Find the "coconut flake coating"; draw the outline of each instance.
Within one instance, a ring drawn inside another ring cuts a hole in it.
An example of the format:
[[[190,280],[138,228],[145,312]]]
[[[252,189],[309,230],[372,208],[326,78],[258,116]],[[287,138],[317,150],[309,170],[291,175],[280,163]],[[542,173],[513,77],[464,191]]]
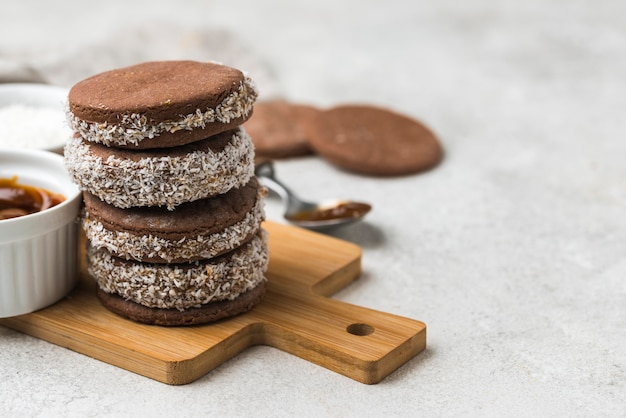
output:
[[[266,280],[264,274],[267,270],[268,260],[267,233],[262,229],[250,242],[228,254],[214,259],[187,264],[153,264],[127,261],[115,258],[105,250],[88,247],[88,270],[99,286],[104,292],[117,294],[127,300],[152,308],[177,309],[181,311],[193,307],[198,307],[211,302],[226,300],[232,300]]]
[[[102,223],[92,218],[86,209],[82,222],[83,229],[92,247],[105,249],[115,256],[129,260],[162,260],[166,262],[181,262],[212,258],[238,247],[259,230],[262,222],[265,218],[263,199],[266,193],[266,189],[260,187],[256,203],[243,219],[219,232],[207,235],[199,234],[195,236],[174,240],[152,234],[145,235],[134,233],[130,231],[119,231],[107,229]]]
[[[69,138],[64,150],[65,166],[74,181],[81,189],[89,192],[106,202],[120,208],[151,206],[164,206],[171,210],[180,204],[225,193],[234,187],[240,187],[248,182],[254,174],[254,147],[250,138],[241,127],[235,130],[229,143],[222,150],[200,149],[177,156],[160,156],[152,158],[148,157],[137,160],[130,158],[118,158],[113,152],[106,159],[91,152],[91,144],[77,136]]]
[[[70,89],[67,117],[70,127],[87,140],[109,146],[148,148],[172,146],[172,142],[162,140],[161,136],[169,137],[176,136],[180,145],[233,128],[232,123],[241,124],[251,116],[253,105],[258,96],[258,90],[253,80],[241,71],[215,63],[187,61],[164,61],[160,62],[148,62],[95,75],[78,83]],[[206,135],[188,135],[183,131],[206,130]]]

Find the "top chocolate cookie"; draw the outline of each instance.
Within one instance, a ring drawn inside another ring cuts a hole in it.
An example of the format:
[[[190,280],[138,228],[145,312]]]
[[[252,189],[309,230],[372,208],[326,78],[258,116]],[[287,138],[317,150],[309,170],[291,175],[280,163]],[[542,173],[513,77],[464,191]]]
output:
[[[70,89],[68,116],[70,126],[84,138],[89,141],[120,148],[147,149],[177,146],[197,141],[241,125],[250,117],[258,92],[254,83],[249,77],[237,69],[211,62],[181,61],[158,61],[143,63],[98,74],[78,82]]]

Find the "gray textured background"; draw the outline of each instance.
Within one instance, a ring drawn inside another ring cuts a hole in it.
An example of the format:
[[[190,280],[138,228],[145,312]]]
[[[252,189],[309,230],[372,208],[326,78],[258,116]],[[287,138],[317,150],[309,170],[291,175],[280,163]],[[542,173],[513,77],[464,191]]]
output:
[[[626,107],[626,2],[617,0],[581,1],[416,1],[218,2],[209,1],[163,2],[106,1],[95,4],[72,0],[42,3],[24,0],[3,5],[0,21],[0,77],[37,77],[68,86],[84,74],[134,60],[189,57],[218,59],[247,70],[258,79],[264,97],[281,96],[322,106],[359,101],[387,106],[422,120],[439,135],[448,153],[443,164],[426,174],[391,179],[367,178],[343,172],[315,157],[280,162],[277,173],[295,189],[314,198],[345,196],[371,201],[375,208],[364,223],[334,234],[363,246],[363,277],[335,297],[348,302],[424,321],[428,326],[428,349],[376,386],[366,386],[273,348],[253,347],[193,384],[173,388],[5,328],[0,328],[0,415],[49,416],[175,416],[179,415],[252,416],[563,416],[622,416],[626,386],[626,144],[623,118]],[[271,219],[280,219],[280,203],[270,198],[267,209]]]

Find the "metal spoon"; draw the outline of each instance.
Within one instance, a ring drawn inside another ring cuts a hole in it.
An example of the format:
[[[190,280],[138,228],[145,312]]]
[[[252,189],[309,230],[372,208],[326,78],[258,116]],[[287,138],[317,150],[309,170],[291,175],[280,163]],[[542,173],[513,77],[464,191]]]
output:
[[[255,173],[261,184],[279,195],[286,203],[286,208],[284,214],[285,219],[295,225],[314,230],[328,230],[353,223],[362,219],[371,209],[371,205],[365,203],[338,199],[315,203],[301,200],[286,186],[275,177],[274,167],[272,161],[265,161],[256,165]]]

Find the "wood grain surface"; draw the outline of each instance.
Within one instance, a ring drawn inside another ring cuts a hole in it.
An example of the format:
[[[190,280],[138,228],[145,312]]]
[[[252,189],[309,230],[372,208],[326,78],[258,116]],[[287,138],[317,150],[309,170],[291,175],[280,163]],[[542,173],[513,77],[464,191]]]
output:
[[[212,324],[188,327],[162,327],[135,323],[113,314],[101,306],[95,294],[95,284],[86,271],[83,251],[80,280],[76,289],[65,299],[45,309],[33,313],[0,320],[0,324],[164,383],[175,385],[185,384],[196,380],[252,345],[264,344],[275,347],[366,384],[378,382],[426,348],[426,325],[422,322],[353,305],[328,297],[358,278],[361,271],[361,249],[356,245],[321,234],[267,221],[264,226],[269,233],[270,263],[267,275],[268,291],[263,301],[248,313]]]

